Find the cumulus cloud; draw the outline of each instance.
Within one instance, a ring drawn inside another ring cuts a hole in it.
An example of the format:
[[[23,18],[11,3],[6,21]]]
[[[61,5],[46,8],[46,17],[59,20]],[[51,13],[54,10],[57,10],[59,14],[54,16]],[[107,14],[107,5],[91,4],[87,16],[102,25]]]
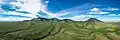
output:
[[[6,12],[2,9],[0,7],[0,14],[10,15],[14,15],[18,16],[16,15],[20,16],[24,16],[33,18],[37,18],[38,16],[36,15],[43,16],[38,13],[39,12],[41,11],[47,14],[48,15],[50,16],[48,17],[55,17],[55,15],[51,12],[48,11],[46,7],[47,6],[42,3],[41,4],[41,0],[15,0],[17,1],[12,1],[7,4],[10,4],[14,6],[12,7],[16,7],[20,8],[15,11],[10,11]],[[20,13],[16,11],[24,11],[29,13]],[[4,4],[3,0],[0,0],[0,4],[2,2]],[[49,3],[49,1],[45,1],[45,3]],[[7,18],[9,19],[9,17]],[[2,19],[3,19],[3,18],[2,17]],[[11,18],[10,17],[10,19],[11,19]],[[22,18],[21,17],[21,19],[22,19]],[[8,21],[9,21],[10,20],[8,20]]]
[[[8,3],[14,6],[20,8],[15,11],[19,11],[24,11],[29,13],[30,14],[17,13],[19,12],[12,11],[8,12],[4,12],[4,14],[8,15],[6,14],[13,15],[18,15],[25,16],[33,18],[37,18],[37,15],[41,16],[43,15],[38,14],[40,13],[37,13],[41,11],[48,15],[48,18],[54,18],[52,17],[57,18],[61,16],[66,14],[61,13],[63,14],[59,13],[61,14],[57,13],[54,13],[47,10],[47,3],[49,3],[49,1],[45,1],[46,4],[41,3],[41,0],[18,0]]]
[[[100,11],[100,9],[98,8],[95,8],[91,9],[91,11]]]
[[[39,2],[42,0],[17,0],[14,2],[10,2],[10,4],[11,4],[20,8],[21,9],[16,10],[19,11],[25,11],[28,12],[33,14],[31,15],[40,15],[36,12],[39,12],[41,10],[42,4]]]
[[[41,5],[43,5],[40,1],[42,0],[18,0],[14,1],[10,0],[12,1],[6,0],[0,0],[0,2],[2,5],[6,4],[10,5],[8,4],[12,5],[12,7],[13,10],[14,8],[13,7],[17,7],[20,8],[15,11],[7,11],[3,10],[5,9],[0,8],[0,16],[5,15],[12,15],[10,16],[5,17],[7,18],[3,17],[0,17],[1,20],[0,21],[14,21],[12,20],[16,21],[27,20],[28,18],[28,20],[33,18],[37,18],[37,15],[40,15],[38,13],[41,9]],[[13,15],[18,16],[23,16],[28,17],[30,18],[17,17],[11,16]],[[29,13],[23,13],[15,12],[17,11],[24,11]],[[7,2],[8,1],[10,2]],[[0,7],[1,7],[1,6],[0,5]]]

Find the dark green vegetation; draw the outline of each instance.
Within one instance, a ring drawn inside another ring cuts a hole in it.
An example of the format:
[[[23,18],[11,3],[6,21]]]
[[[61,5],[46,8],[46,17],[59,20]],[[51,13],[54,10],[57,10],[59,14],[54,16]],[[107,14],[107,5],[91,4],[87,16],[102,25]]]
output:
[[[88,20],[83,22],[81,21],[74,21],[67,19],[63,20],[59,20],[54,18],[50,19],[39,18],[31,20],[29,20],[31,21],[27,20],[23,22],[0,22],[0,40],[120,40],[120,29],[119,27],[120,23],[106,23],[101,21],[94,18],[92,18]]]

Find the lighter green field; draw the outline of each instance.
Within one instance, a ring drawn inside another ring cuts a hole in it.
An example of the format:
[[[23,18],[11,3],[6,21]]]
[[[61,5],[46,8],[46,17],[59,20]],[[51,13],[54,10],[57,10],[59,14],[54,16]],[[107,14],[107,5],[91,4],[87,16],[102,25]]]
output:
[[[0,22],[0,40],[120,40],[120,23],[112,23],[96,22],[88,22],[90,21],[84,22],[75,22],[71,21],[67,22],[63,21],[42,21],[36,22],[30,21],[32,22]]]

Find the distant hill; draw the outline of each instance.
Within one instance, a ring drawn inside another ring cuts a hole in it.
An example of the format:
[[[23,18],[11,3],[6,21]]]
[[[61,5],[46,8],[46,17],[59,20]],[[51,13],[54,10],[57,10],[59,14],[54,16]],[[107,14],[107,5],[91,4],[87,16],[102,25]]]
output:
[[[31,21],[64,21],[68,22],[69,21],[74,21],[70,19],[66,19],[60,20],[56,18],[52,18],[48,19],[47,18],[37,17],[39,18],[34,18],[30,20],[24,20],[24,22]]]
[[[91,18],[85,21],[90,22],[104,22],[95,18]]]

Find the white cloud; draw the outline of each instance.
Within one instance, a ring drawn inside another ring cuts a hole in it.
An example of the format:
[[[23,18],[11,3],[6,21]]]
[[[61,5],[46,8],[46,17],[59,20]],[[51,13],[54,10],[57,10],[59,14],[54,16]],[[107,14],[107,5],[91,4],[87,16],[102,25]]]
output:
[[[100,11],[100,9],[98,8],[95,8],[91,9],[91,11]]]
[[[69,14],[70,15],[78,15],[83,14],[88,12],[90,10],[86,10],[84,9],[88,9],[92,7],[92,4],[86,3],[85,4],[77,6],[71,8],[65,9],[55,13],[55,14],[57,17],[64,16]],[[94,4],[94,6],[95,6],[95,5]],[[89,6],[91,7],[88,7]]]
[[[3,3],[4,1],[5,0],[0,0],[0,3]]]
[[[48,5],[45,5],[40,2],[42,0],[17,0],[17,2],[11,2],[10,4],[14,5],[18,7],[19,7],[21,8],[16,11],[26,11],[32,13],[31,15],[32,15],[36,16],[34,15],[39,15],[37,12],[41,11],[40,10],[46,14],[47,14],[49,18],[51,18],[55,17],[56,18],[60,16],[65,15],[65,14],[51,13],[53,12],[48,11],[46,6]],[[45,3],[49,3],[49,1],[45,1]],[[34,16],[30,16],[32,17]]]
[[[32,19],[33,16],[34,18],[38,16],[36,16],[31,14],[27,14],[15,12],[8,11],[10,12],[5,12],[4,10],[0,9],[1,13],[0,11],[0,15],[4,14],[5,15],[14,15],[18,16],[16,15],[21,16],[32,17],[30,18],[24,18],[11,16],[7,17],[0,17],[0,21],[19,21],[28,20]]]
[[[119,8],[111,8],[111,10],[120,10]]]
[[[53,17],[58,17],[65,14],[55,14],[47,10],[46,5],[45,5],[41,3],[41,0],[16,0],[17,1],[11,2],[9,4],[12,4],[13,5],[19,7],[20,9],[17,9],[17,11],[26,11],[26,12],[29,12],[29,14],[19,13],[18,12],[10,11],[10,12],[3,12],[4,10],[0,9],[1,14],[6,14],[6,15],[20,15],[20,16],[26,16],[26,17],[37,18],[37,16],[36,15],[42,16],[42,15],[38,14],[39,11],[41,11],[47,14],[47,15],[49,15],[48,17],[50,18],[53,18]],[[49,3],[49,1],[45,1],[45,3]],[[60,15],[58,16],[58,15]],[[1,1],[1,0],[0,0]]]
[[[102,18],[96,18],[100,20],[101,20],[105,22],[120,22],[120,17],[104,17]]]
[[[106,12],[102,11],[98,8],[93,8],[90,10],[91,11],[86,14],[109,14],[109,12]]]
[[[120,14],[117,15],[120,16]]]
[[[20,21],[27,20],[31,20],[33,18],[26,18],[14,17],[5,17],[7,18],[3,17],[5,18],[1,17],[0,18],[1,20],[0,21]]]
[[[0,12],[2,12],[4,13],[0,13],[2,14],[5,13],[3,14],[17,15],[25,16],[35,18],[37,18],[37,16],[35,16],[40,14],[36,13],[40,11],[40,10],[50,16],[47,17],[51,18],[55,17],[56,18],[60,18],[60,16],[64,16],[64,15],[76,13],[73,15],[79,15],[77,14],[78,12],[80,16],[75,16],[70,18],[70,19],[78,21],[81,20],[83,21],[87,19],[93,17],[97,17],[93,15],[80,15],[83,14],[109,14],[109,12],[100,11],[104,9],[97,8],[93,8],[89,10],[85,10],[83,9],[88,9],[94,6],[90,6],[90,4],[84,5],[79,6],[68,9],[63,10],[55,13],[51,12],[48,10],[47,9],[46,5],[45,5],[40,2],[42,0],[15,0],[18,2],[10,2],[10,4],[14,5],[20,8],[21,9],[16,10],[19,11],[25,11],[30,13],[32,14],[24,14],[16,12],[4,12],[5,11],[1,9],[0,8]],[[1,18],[3,21],[4,19],[9,21],[10,20],[17,20],[18,19],[19,20],[28,19],[30,18],[22,18],[24,19],[20,18],[16,18],[11,17],[7,18]],[[119,10],[119,8],[110,8],[108,9],[107,7],[107,10]],[[120,15],[120,14],[116,15],[117,14],[110,14],[111,17],[111,15],[116,16]],[[45,3],[49,3],[49,1],[45,1]],[[1,0],[0,0],[1,3],[3,1]],[[88,7],[89,6],[91,7]],[[105,10],[106,10],[106,9],[105,8]],[[90,11],[90,12],[89,13],[89,11]],[[62,18],[61,17],[61,19],[62,19]]]
[[[49,1],[45,1],[45,3],[49,3]]]
[[[56,17],[60,18],[58,17],[63,16],[70,14],[68,15],[76,15],[87,14],[88,13],[88,14],[90,13],[87,12],[92,11],[90,14],[91,14],[95,13],[93,14],[108,14],[108,12],[101,12],[99,8],[94,8],[90,10],[89,9],[94,6],[102,6],[100,5],[95,5],[87,3],[85,3],[85,4],[77,6],[63,10],[60,11],[55,13]],[[88,8],[88,6],[89,6],[89,7]]]
[[[113,11],[120,10],[119,8],[104,8],[100,10],[104,10]]]
[[[41,8],[41,11],[48,15],[49,17],[50,18],[55,17],[53,13],[47,10],[46,6],[44,4]]]
[[[17,15],[29,17],[33,18],[37,18],[37,16],[32,14],[27,14],[15,12],[3,12],[5,13],[0,13],[0,14],[11,15]]]
[[[5,12],[1,7],[0,9],[0,13],[1,13]]]
[[[51,18],[60,18],[58,17],[63,16],[69,14],[68,12],[62,13],[64,12],[58,12],[54,13],[47,10],[46,6],[43,6],[41,9],[41,11],[48,15],[50,19]]]
[[[42,0],[17,0],[14,2],[10,2],[10,4],[14,5],[20,8],[21,9],[16,10],[19,11],[25,11],[31,13],[33,14],[31,15],[38,15],[40,14],[36,13],[40,11],[43,4],[40,2]]]
[[[110,14],[107,16],[120,16],[120,14]]]
[[[116,14],[109,14],[109,16],[116,16]]]
[[[95,18],[99,16],[96,15],[82,15],[78,16],[74,16],[68,19],[71,19],[77,21],[84,21],[90,18],[94,18],[93,17]]]
[[[70,12],[65,11],[67,12],[63,13],[65,12],[58,12],[54,14],[57,18],[58,17],[66,15],[72,13]]]
[[[90,12],[86,14],[109,14],[109,12],[106,12],[98,11],[96,12]]]

